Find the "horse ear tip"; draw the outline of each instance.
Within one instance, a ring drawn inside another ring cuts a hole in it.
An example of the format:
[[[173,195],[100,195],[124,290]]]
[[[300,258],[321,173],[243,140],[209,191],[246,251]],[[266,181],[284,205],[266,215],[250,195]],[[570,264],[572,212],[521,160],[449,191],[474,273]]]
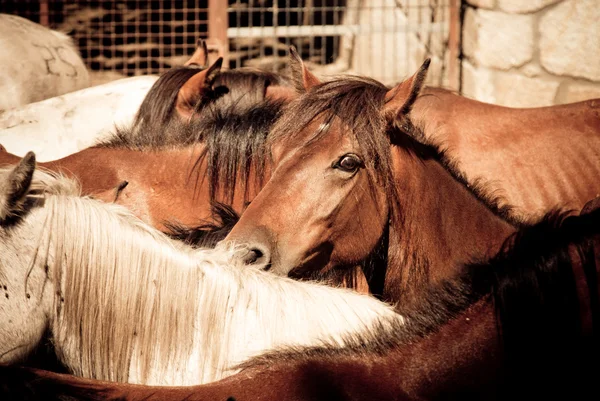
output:
[[[299,60],[300,58],[300,57],[295,46],[293,45],[291,45],[289,49],[290,55],[293,59],[295,59]]]
[[[31,164],[36,162],[36,157],[34,152],[32,151],[28,151],[26,155],[23,158],[24,163]]]
[[[426,69],[429,68],[431,62],[431,58],[429,57],[425,59],[423,63],[422,68]]]
[[[220,69],[222,66],[224,59],[223,57],[219,57],[213,64],[211,68],[216,69]]]

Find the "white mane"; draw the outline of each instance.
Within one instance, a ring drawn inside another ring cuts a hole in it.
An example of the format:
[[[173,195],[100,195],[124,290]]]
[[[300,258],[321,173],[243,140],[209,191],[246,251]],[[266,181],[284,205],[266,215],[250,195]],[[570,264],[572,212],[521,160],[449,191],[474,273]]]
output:
[[[56,291],[50,326],[58,356],[77,375],[106,380],[168,385],[186,385],[210,382],[236,372],[230,369],[251,356],[282,345],[343,345],[348,335],[359,333],[367,337],[378,327],[396,329],[403,321],[390,307],[372,298],[349,291],[316,284],[298,282],[234,264],[233,250],[193,250],[146,225],[119,206],[72,196],[65,178],[44,183],[62,190],[46,191],[45,207],[36,209],[45,224],[34,259],[47,265]]]

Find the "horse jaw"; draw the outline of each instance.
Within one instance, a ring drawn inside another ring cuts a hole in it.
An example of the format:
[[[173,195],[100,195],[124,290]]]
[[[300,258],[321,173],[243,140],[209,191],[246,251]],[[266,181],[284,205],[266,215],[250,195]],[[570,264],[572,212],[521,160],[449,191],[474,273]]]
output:
[[[25,255],[25,250],[31,250],[38,249],[38,236],[28,230],[38,227],[33,224],[21,224],[14,227],[5,228],[0,226],[0,243],[2,247],[0,254],[0,323],[0,364],[11,364],[21,361],[29,355],[40,342],[48,326],[54,301],[54,284],[50,281],[43,255]],[[43,225],[43,218],[39,220],[39,225]],[[34,265],[29,264],[32,259]]]

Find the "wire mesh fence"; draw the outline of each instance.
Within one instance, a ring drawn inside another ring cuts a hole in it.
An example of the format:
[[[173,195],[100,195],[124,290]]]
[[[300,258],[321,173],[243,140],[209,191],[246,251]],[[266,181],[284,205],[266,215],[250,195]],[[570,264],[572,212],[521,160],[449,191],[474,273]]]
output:
[[[392,83],[414,72],[425,57],[433,57],[430,83],[453,86],[447,69],[457,61],[457,54],[452,54],[450,35],[452,20],[452,7],[458,8],[458,1],[448,0],[174,0],[61,1],[53,0],[0,0],[0,12],[19,15],[68,34],[74,38],[84,60],[91,70],[111,72],[116,76],[160,73],[176,65],[181,65],[193,52],[197,37],[207,38],[211,48],[226,58],[228,67],[253,66],[281,72],[286,65],[289,46],[295,45],[302,56],[316,72],[326,74],[347,72],[367,75],[387,83]]]

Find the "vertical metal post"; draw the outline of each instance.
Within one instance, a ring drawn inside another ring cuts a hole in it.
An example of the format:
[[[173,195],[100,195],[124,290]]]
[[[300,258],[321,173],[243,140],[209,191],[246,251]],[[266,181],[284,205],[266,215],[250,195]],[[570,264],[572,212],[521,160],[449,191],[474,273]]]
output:
[[[449,51],[449,58],[448,75],[450,88],[457,91],[461,91],[461,79],[460,50],[461,42],[460,44],[461,32],[461,11],[460,13],[461,4],[461,0],[450,0],[450,20],[448,45]]]
[[[46,27],[49,27],[49,15],[48,0],[40,0],[40,5],[39,9],[40,17],[40,24]]]
[[[227,35],[228,24],[227,5],[227,1],[217,0],[209,0],[208,5],[209,6],[208,13],[208,33],[209,45],[214,46],[218,49],[219,56],[224,58],[223,66],[227,68],[229,64],[228,55],[228,44],[229,46]],[[209,58],[209,63],[214,61]]]

